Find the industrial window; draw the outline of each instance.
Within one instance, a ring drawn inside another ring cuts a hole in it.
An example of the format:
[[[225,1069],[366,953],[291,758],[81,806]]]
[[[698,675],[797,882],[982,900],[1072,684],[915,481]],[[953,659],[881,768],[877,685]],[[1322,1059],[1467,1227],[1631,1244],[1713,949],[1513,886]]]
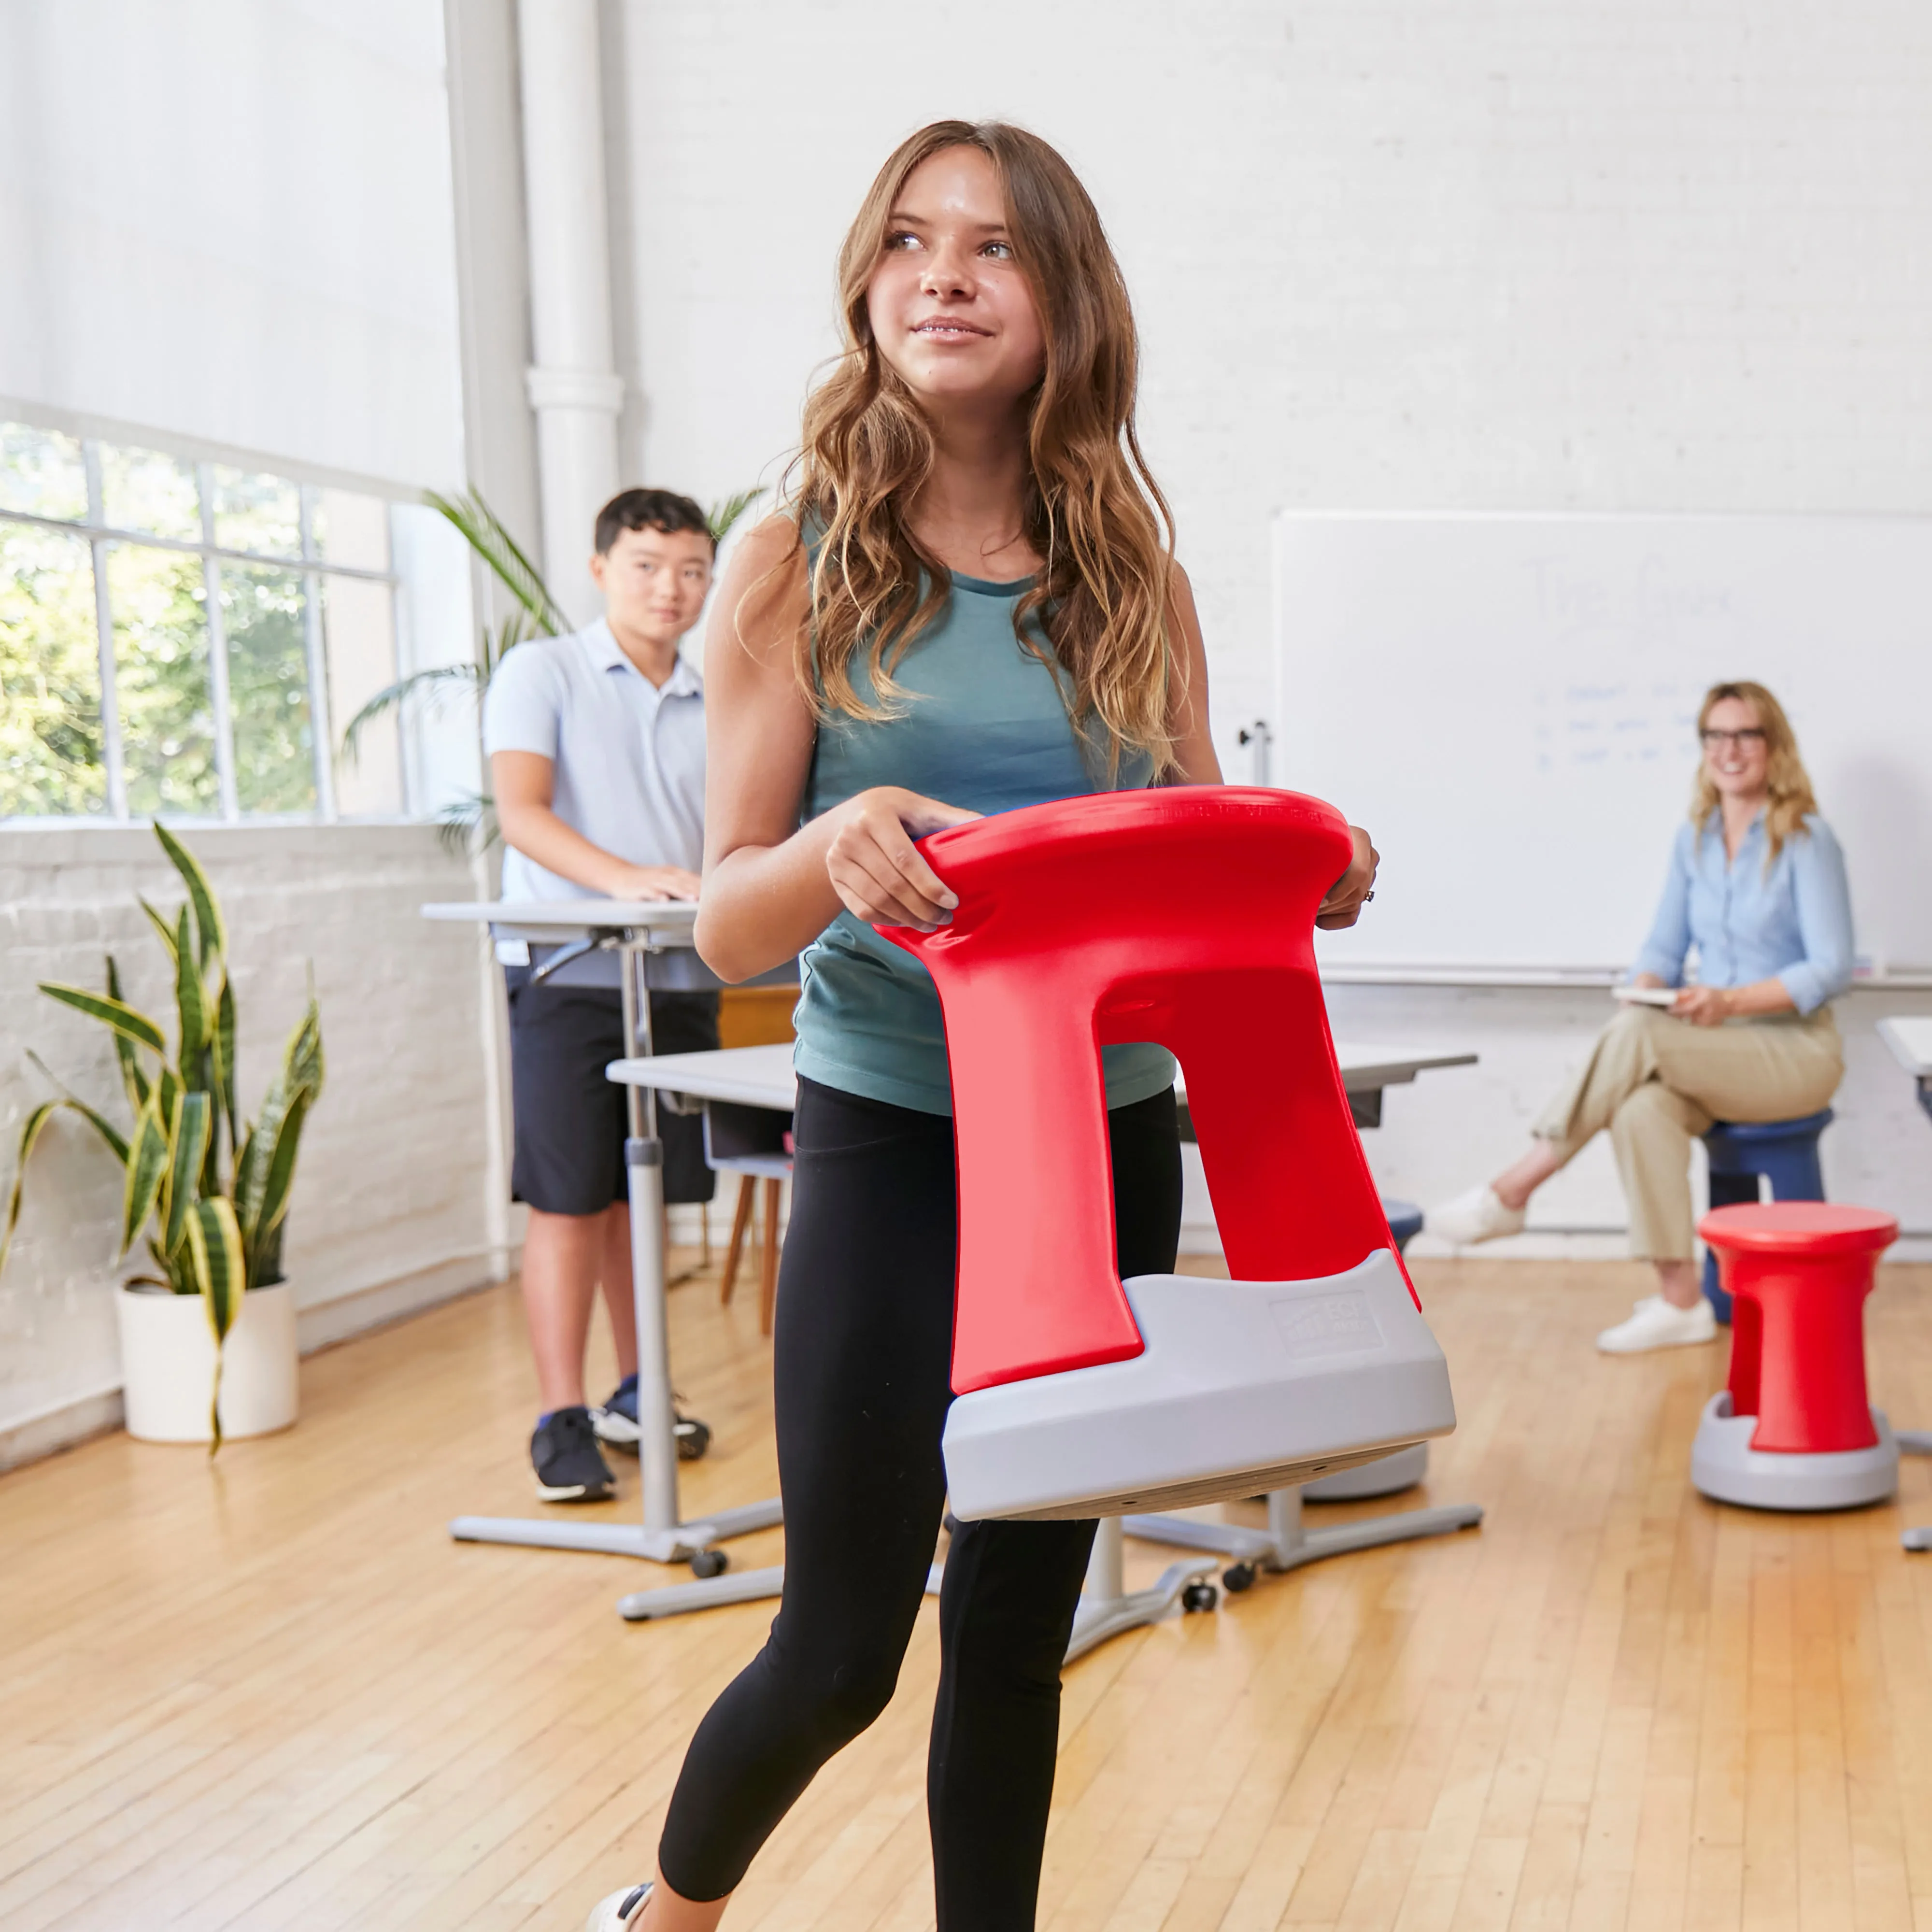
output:
[[[403,758],[392,720],[365,732],[353,760],[334,756],[342,724],[397,675],[397,590],[388,502],[368,494],[170,453],[164,449],[0,422],[0,818],[124,820],[160,815],[216,820],[392,816],[404,811]]]

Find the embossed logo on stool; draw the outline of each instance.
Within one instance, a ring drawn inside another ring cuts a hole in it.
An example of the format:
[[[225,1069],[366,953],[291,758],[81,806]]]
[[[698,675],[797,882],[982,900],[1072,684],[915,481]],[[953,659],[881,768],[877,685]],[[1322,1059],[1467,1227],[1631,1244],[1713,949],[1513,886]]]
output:
[[[1270,1305],[1274,1320],[1289,1356],[1299,1358],[1381,1347],[1384,1337],[1366,1295],[1350,1292],[1276,1301]]]

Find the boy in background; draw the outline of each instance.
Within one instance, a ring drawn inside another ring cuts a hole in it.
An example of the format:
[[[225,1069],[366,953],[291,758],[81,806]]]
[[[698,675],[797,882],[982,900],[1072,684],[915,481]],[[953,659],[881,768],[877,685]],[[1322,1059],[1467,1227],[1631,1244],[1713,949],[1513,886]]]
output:
[[[702,860],[705,739],[701,680],[677,649],[701,614],[712,580],[716,549],[704,514],[692,500],[665,490],[629,489],[598,514],[590,570],[605,599],[605,616],[578,632],[519,645],[498,666],[484,703],[484,739],[506,852],[501,893],[505,899],[695,899]],[[552,1503],[602,1500],[613,1487],[598,1439],[635,1450],[637,1351],[623,1147],[626,1130],[624,1089],[605,1078],[604,1066],[624,1054],[617,954],[594,951],[537,982],[532,975],[556,949],[530,946],[528,960],[506,958],[512,1049],[514,1196],[530,1206],[521,1282],[542,1406],[530,1448],[538,1497]],[[650,998],[653,1044],[659,1053],[705,1050],[718,1046],[716,992],[653,990]],[[703,1159],[700,1120],[658,1108],[666,1202],[709,1201],[715,1183]],[[601,1282],[622,1378],[608,1402],[594,1412],[585,1402],[584,1358],[592,1305]],[[654,978],[694,968],[696,956],[673,952],[654,962]]]

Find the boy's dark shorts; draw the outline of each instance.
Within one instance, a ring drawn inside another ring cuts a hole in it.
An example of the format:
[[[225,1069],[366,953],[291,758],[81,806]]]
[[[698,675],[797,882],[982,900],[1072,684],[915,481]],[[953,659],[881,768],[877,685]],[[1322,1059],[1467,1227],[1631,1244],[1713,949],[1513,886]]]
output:
[[[606,1065],[625,1056],[620,993],[616,988],[532,984],[528,968],[508,969],[514,1147],[512,1178],[513,1197],[542,1211],[563,1215],[592,1215],[628,1197],[622,1148],[627,1135],[626,1088],[605,1078]],[[664,1146],[664,1198],[668,1204],[706,1202],[714,1197],[715,1176],[704,1163],[701,1117],[671,1113],[659,1099],[657,1130]],[[718,995],[706,992],[658,992],[650,998],[654,1047],[659,1054],[712,1050],[718,1047]]]

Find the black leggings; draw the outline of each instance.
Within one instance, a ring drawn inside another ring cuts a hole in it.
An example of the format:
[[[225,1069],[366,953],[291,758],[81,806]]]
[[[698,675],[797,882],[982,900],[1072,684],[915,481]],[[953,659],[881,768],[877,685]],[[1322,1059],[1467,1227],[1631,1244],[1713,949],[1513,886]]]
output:
[[[659,1853],[666,1881],[685,1898],[712,1900],[736,1888],[759,1848],[824,1763],[880,1715],[892,1694],[934,1552],[946,1487],[940,1442],[948,1407],[957,1238],[952,1122],[801,1081],[795,1123],[795,1192],[775,1318],[776,1423],[787,1544],[783,1600],[765,1646],[717,1700],[698,1729],[672,1797]],[[1022,1932],[1033,1925],[1057,1747],[1061,1666],[1094,1533],[1090,1521],[964,1524],[951,1540],[940,1609],[942,1666],[930,1745],[928,1789],[940,1932]],[[1178,1249],[1181,1187],[1175,1100],[1169,1090],[1110,1114],[1118,1262],[1124,1275],[1171,1271]]]

